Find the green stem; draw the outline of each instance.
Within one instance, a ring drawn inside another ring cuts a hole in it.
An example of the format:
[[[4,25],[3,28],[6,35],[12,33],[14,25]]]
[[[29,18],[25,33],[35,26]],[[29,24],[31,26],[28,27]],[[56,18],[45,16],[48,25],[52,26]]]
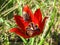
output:
[[[20,37],[25,44],[27,43],[27,40],[20,36]]]
[[[0,14],[0,15],[4,15],[5,16],[14,10],[18,8],[18,4],[17,6],[15,6],[11,8],[6,10]]]
[[[49,27],[45,35],[44,34],[43,32],[42,38],[39,44],[40,45],[42,45],[48,34],[52,25],[53,25],[54,20],[54,16],[57,14],[53,13],[51,17],[51,20],[49,24]],[[55,12],[55,11],[54,10],[54,12]]]
[[[51,14],[51,18],[50,16],[51,21],[47,24],[49,25],[48,28],[48,30],[44,33],[43,31],[42,37],[38,45],[42,45],[44,42],[44,41],[46,38],[49,32],[52,25],[53,25],[55,14],[56,16],[56,11],[57,11],[55,7],[56,0],[54,0],[54,8]]]
[[[9,0],[0,10],[1,11],[13,0]]]
[[[1,5],[1,9],[3,7],[8,0],[4,1],[5,2]]]
[[[14,7],[16,8],[11,8],[13,9],[9,11],[5,14],[3,15],[5,16],[12,12],[13,11],[19,7]]]
[[[31,38],[31,44],[29,45],[33,45],[34,43],[34,38]]]
[[[19,0],[17,0],[18,6],[19,15],[22,15],[22,8]]]

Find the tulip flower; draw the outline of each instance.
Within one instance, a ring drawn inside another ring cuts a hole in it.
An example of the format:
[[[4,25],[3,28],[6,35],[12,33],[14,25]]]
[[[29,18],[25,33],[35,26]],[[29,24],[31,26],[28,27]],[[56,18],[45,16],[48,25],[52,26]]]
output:
[[[46,19],[49,17],[44,17],[46,18],[42,19],[42,14],[40,10],[40,8],[36,10],[34,14],[32,12],[28,6],[26,4],[23,8],[23,15],[22,16],[16,15],[14,15],[14,19],[16,23],[18,26],[18,27],[13,28],[8,31],[13,32],[20,36],[22,36],[24,38],[28,38],[36,36],[42,33],[46,22]]]

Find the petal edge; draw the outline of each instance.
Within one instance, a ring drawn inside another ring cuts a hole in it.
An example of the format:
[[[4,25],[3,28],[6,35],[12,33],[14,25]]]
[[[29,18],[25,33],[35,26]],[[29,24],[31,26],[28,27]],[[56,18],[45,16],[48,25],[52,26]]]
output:
[[[8,31],[15,33],[16,33],[16,34],[25,38],[29,38],[30,37],[26,35],[24,31],[23,33],[19,28],[12,28],[12,29]]]

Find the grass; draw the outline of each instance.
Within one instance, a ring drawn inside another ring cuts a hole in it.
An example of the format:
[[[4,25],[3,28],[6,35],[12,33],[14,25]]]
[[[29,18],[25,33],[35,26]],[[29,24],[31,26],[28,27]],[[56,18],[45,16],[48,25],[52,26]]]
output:
[[[13,45],[59,45],[60,43],[60,37],[59,39],[60,33],[60,7],[59,9],[60,5],[60,1],[58,0],[0,0],[1,4],[0,2],[0,45],[12,45],[13,42]],[[13,33],[10,33],[9,30],[10,29],[14,27],[16,27],[15,21],[13,19],[13,14],[16,13],[22,16],[22,10],[24,5],[27,5],[25,4],[29,5],[29,6],[34,13],[36,9],[39,8],[40,8],[42,13],[43,17],[48,16],[49,18],[49,20],[47,20],[46,25],[44,29],[44,32],[38,36],[28,39],[23,39],[25,38],[20,37]]]

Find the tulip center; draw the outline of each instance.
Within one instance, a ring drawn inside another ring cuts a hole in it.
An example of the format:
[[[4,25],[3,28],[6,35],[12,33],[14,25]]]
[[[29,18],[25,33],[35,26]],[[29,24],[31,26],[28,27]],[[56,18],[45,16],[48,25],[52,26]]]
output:
[[[29,23],[29,24],[26,28],[27,32],[26,30],[26,34],[29,36],[32,36],[35,31],[40,31],[39,27],[37,27],[39,26],[33,23]]]

